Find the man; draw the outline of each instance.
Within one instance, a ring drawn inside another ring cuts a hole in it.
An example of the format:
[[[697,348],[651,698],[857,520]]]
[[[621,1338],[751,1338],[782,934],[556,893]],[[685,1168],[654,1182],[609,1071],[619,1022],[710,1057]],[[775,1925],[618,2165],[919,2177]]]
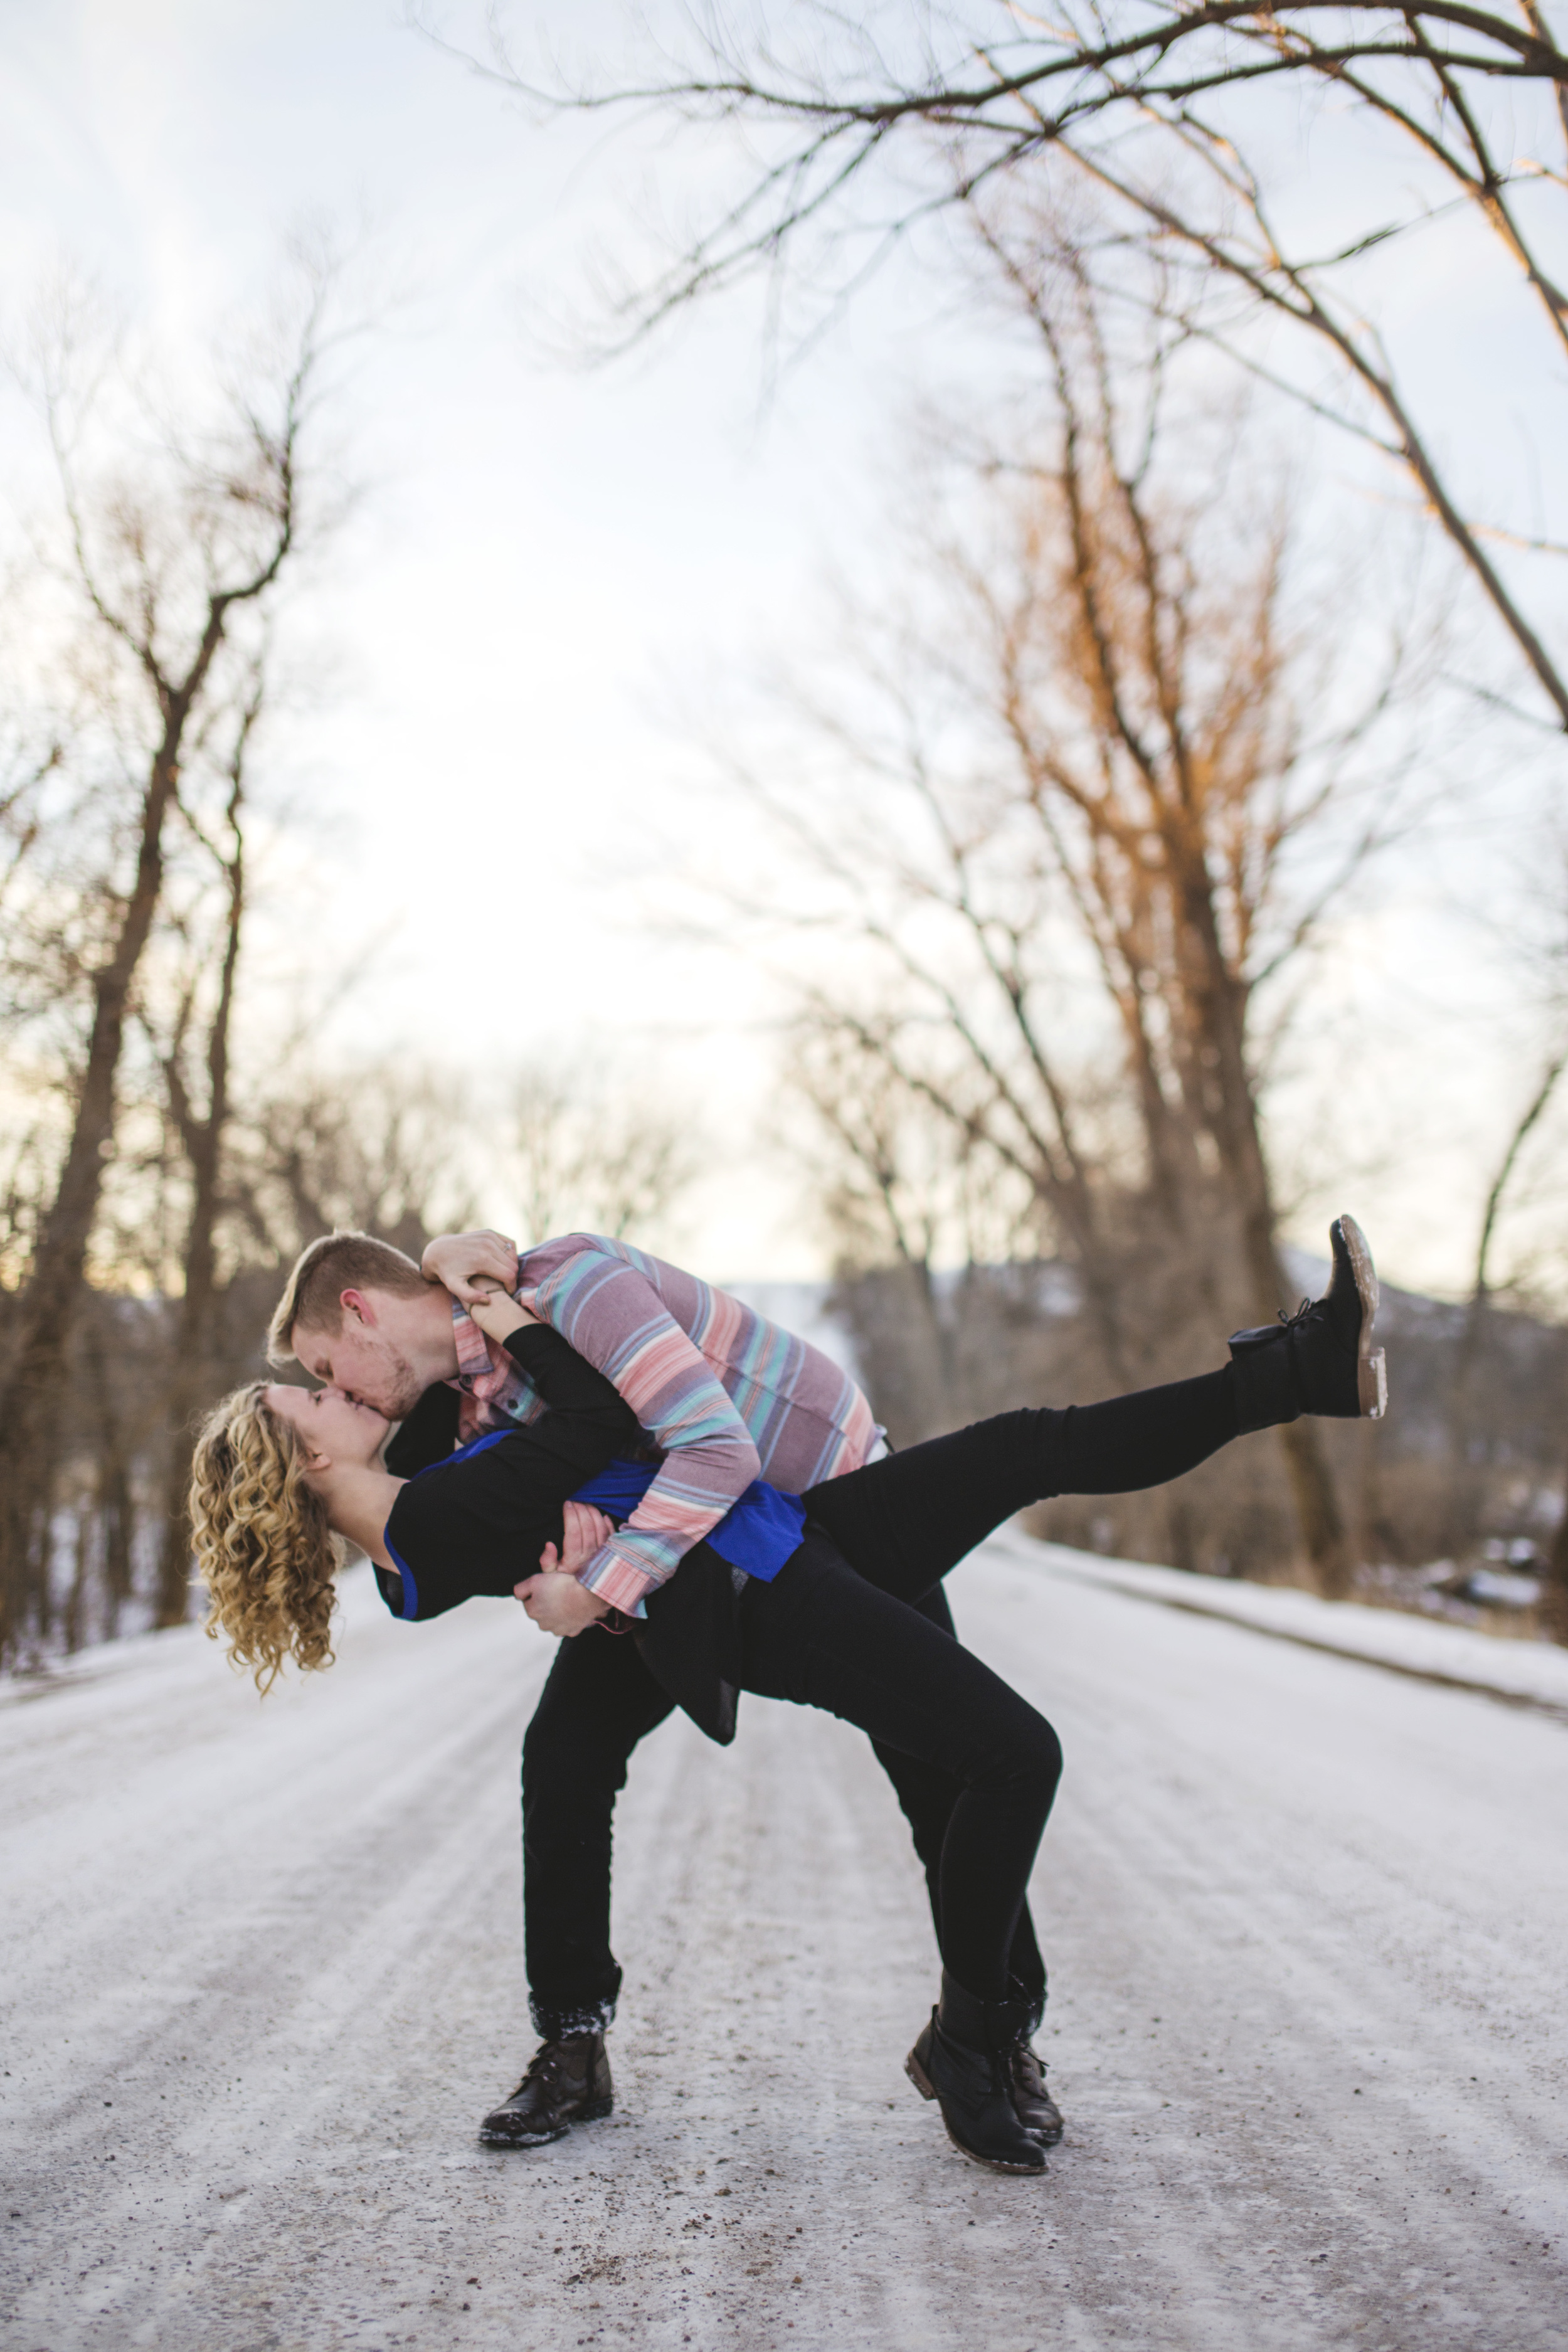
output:
[[[503,1349],[490,1346],[464,1308],[497,1282],[556,1329],[621,1391],[662,1461],[638,1508],[577,1574],[584,1598],[561,1630],[586,1637],[563,1640],[525,1738],[522,1765],[525,1955],[532,2021],[542,2042],[516,2092],[482,2123],[480,2139],[499,2147],[537,2146],[609,2112],[614,2095],[605,2042],[622,1979],[608,1937],[613,1811],[633,1748],[667,1717],[674,1704],[644,1664],[635,1643],[598,1630],[605,1604],[631,1617],[758,1476],[791,1493],[859,1467],[882,1443],[864,1394],[830,1360],[721,1291],[623,1243],[578,1233],[519,1254],[506,1236],[489,1232],[439,1238],[426,1250],[423,1266],[363,1234],[341,1233],[314,1241],[297,1262],[269,1328],[268,1358],[279,1366],[296,1360],[316,1377],[404,1424],[386,1450],[387,1467],[405,1476],[480,1433],[542,1419],[544,1406]],[[873,1743],[909,1822],[936,1916],[938,1858],[956,1786],[931,1767]],[[1026,2041],[1016,2057],[1013,2101],[1026,2127],[1053,2145],[1063,2126]],[[1011,1963],[1021,1996],[1044,2011],[1046,1975],[1026,1907],[1020,1919]],[[939,1590],[921,1612],[952,1636],[952,1621]]]

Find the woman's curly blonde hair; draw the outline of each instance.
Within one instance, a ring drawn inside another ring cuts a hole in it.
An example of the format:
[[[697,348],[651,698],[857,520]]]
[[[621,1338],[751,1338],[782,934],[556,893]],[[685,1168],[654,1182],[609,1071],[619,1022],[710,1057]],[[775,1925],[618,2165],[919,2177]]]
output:
[[[194,1454],[189,1506],[196,1562],[211,1600],[205,1629],[211,1639],[226,1635],[231,1662],[252,1670],[258,1688],[265,1696],[289,1654],[302,1670],[322,1669],[333,1662],[329,1628],[334,1604],[334,1578],[344,1555],[343,1541],[331,1529],[325,1504],[306,1482],[306,1459],[293,1426],[266,1405],[264,1381],[234,1391],[216,1406],[200,1430]]]

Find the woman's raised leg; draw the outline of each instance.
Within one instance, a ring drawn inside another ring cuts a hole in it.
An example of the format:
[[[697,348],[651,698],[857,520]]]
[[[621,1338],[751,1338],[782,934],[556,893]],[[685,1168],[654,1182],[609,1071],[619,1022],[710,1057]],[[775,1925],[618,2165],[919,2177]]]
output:
[[[1027,1505],[1062,1494],[1110,1494],[1161,1485],[1195,1466],[1237,1435],[1237,1405],[1228,1366],[1209,1374],[1084,1407],[1031,1409],[1003,1414],[904,1451],[811,1489],[805,1498],[809,1511],[860,1576],[902,1601],[916,1601],[985,1537]]]
[[[1330,1229],[1332,1274],[1326,1294],[1281,1325],[1266,1325],[1231,1336],[1232,1361],[1216,1372],[1087,1406],[1007,1413],[907,1451],[810,1491],[807,1507],[862,1576],[901,1599],[916,1601],[985,1536],[1026,1504],[1061,1494],[1112,1494],[1156,1486],[1190,1470],[1239,1433],[1294,1421],[1305,1413],[1336,1418],[1381,1417],[1386,1395],[1383,1349],[1372,1346],[1380,1290],[1370,1250],[1353,1218],[1342,1215]]]

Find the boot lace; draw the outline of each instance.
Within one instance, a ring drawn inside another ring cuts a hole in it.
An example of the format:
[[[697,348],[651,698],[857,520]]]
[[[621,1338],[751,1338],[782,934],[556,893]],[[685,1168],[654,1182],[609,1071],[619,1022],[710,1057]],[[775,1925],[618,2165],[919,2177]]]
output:
[[[1012,2054],[1014,2074],[1026,2090],[1043,2095],[1046,2091],[1047,2066],[1026,2038],[1015,2045]]]
[[[543,2043],[531,2061],[521,2080],[505,2105],[509,2105],[522,2096],[532,2084],[537,2083],[548,2089],[555,2088],[560,2079],[564,2054],[560,2042]]]

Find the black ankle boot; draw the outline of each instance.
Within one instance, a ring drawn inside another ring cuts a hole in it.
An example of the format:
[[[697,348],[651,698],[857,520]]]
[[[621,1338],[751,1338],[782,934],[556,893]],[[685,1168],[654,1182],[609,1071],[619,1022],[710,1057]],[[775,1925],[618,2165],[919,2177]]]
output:
[[[1059,2144],[1065,2129],[1064,2119],[1046,2084],[1046,2065],[1026,2037],[1014,2043],[1008,2059],[1012,2103],[1021,2126],[1047,2148]]]
[[[1013,2105],[1022,2126],[1048,2148],[1059,2143],[1065,2132],[1064,2119],[1046,2084],[1047,2066],[1031,2044],[1044,2020],[1045,1989],[1034,1990],[1016,1975],[1009,1975],[1009,1996],[1025,2003],[1026,2011],[1022,2032],[1010,2051],[1009,2072]]]
[[[516,2091],[481,2123],[479,2137],[484,2145],[513,2148],[541,2146],[563,2137],[574,2122],[595,2121],[609,2115],[613,2106],[613,2084],[602,2032],[543,2042]]]
[[[1042,2141],[1025,2129],[1014,2105],[1012,2056],[1034,2025],[1033,2006],[1029,2001],[984,2002],[970,1994],[943,1970],[940,2002],[906,2061],[906,2070],[924,2098],[937,2100],[951,2140],[973,2160],[1009,2172],[1040,2174],[1047,2169]]]
[[[1305,1302],[1293,1318],[1231,1335],[1232,1379],[1241,1433],[1296,1421],[1301,1415],[1381,1418],[1386,1404],[1385,1356],[1370,1343],[1379,1297],[1379,1286],[1370,1251],[1355,1220],[1345,1214],[1330,1228],[1334,1267],[1327,1294],[1317,1302]]]

